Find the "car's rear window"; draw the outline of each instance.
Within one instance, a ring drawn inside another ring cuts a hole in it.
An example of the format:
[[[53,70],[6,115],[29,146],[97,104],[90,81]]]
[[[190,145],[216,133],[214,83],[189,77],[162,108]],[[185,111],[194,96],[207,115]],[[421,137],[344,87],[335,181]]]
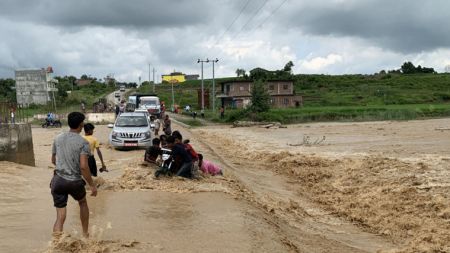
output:
[[[148,126],[147,118],[143,115],[144,116],[119,116],[119,117],[116,122],[116,126],[119,127],[143,127]]]

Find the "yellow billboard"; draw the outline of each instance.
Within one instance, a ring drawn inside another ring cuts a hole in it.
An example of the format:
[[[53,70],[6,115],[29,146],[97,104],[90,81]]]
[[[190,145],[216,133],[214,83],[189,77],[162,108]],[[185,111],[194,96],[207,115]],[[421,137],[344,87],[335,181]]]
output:
[[[162,75],[162,80],[163,82],[174,83],[181,83],[186,81],[185,74],[177,72],[175,72],[168,75]]]

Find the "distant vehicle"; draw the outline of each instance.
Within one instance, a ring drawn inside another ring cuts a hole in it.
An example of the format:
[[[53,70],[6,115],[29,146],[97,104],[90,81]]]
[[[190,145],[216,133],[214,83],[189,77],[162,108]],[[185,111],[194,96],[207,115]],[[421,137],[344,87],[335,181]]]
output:
[[[147,110],[149,114],[154,115],[158,118],[162,117],[161,116],[160,100],[159,99],[157,96],[142,96],[141,98],[140,96],[140,101],[138,109],[145,109]]]
[[[120,91],[123,92],[125,92],[125,86],[123,85],[120,86]]]
[[[51,127],[60,128],[62,127],[62,124],[59,119],[58,121],[57,119],[55,120],[51,120],[53,121],[47,120],[42,124],[42,128],[47,128]]]
[[[137,109],[132,112],[141,113],[145,114],[149,121],[150,121],[150,116],[151,116],[146,109]]]
[[[120,97],[120,92],[115,92],[114,95],[116,97]]]
[[[150,123],[150,128],[153,133],[155,128],[155,123],[150,120],[151,115],[149,114],[147,110],[143,109],[138,109],[133,111],[137,113],[141,113],[145,114],[148,119]]]
[[[150,115],[153,115],[159,118],[161,118],[161,107],[159,97],[158,98],[156,94],[136,94],[128,97],[128,104],[132,105],[133,103],[135,110],[147,110]]]
[[[124,112],[118,116],[116,120],[114,125],[109,137],[109,141],[110,145],[116,148],[139,147],[144,147],[146,148],[152,145],[151,139],[151,128],[149,120],[146,114],[141,112]]]

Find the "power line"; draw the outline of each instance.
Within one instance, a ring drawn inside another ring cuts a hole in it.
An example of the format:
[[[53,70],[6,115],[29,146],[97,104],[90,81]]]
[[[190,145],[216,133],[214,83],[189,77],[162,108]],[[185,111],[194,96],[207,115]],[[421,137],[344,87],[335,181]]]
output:
[[[232,40],[236,38],[237,38],[237,37],[244,29],[255,17],[263,7],[267,4],[268,0],[265,0],[264,2],[251,17],[242,27],[237,34],[236,33]]]
[[[259,25],[255,27],[252,31],[253,31],[263,26],[268,20],[270,18],[288,1],[289,0],[284,0],[281,4],[277,6],[267,18]]]
[[[238,33],[237,33],[233,36],[229,42],[231,42],[237,38],[237,37],[244,29],[256,16],[262,10],[269,0],[265,0],[264,2],[253,14],[241,28]]]
[[[239,35],[246,27],[258,14],[264,7],[267,4],[268,0],[265,0],[264,2],[257,10],[247,21],[241,28],[238,33],[236,33],[230,41],[230,42],[236,39]],[[273,9],[269,16],[266,17],[260,24],[256,26],[248,32],[250,33],[254,32],[256,30],[261,27],[276,13],[288,0],[283,0],[277,7]],[[221,35],[214,45],[214,46],[209,49],[208,52],[219,43],[223,36],[229,31],[232,26],[242,14],[245,9],[248,5],[251,0],[248,0],[244,6],[241,10],[239,14],[228,27],[225,32]]]
[[[243,12],[246,8],[250,2],[252,0],[247,0],[247,1],[243,7],[238,15],[227,28],[223,34],[222,32],[222,34],[219,38],[214,45],[218,45],[217,44],[222,38],[231,28],[238,19],[242,14]]]

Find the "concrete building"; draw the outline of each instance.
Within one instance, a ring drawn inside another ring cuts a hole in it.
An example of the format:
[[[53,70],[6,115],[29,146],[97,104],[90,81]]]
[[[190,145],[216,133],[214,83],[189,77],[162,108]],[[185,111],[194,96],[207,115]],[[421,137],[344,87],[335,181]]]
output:
[[[198,80],[200,76],[197,74],[188,74],[190,75],[185,75],[185,79],[188,80]]]
[[[53,70],[51,66],[46,69],[39,69],[15,70],[16,92],[17,103],[21,105],[27,106],[31,104],[46,104],[49,102],[53,101],[54,93],[58,90],[54,87],[58,81],[52,78]]]
[[[254,84],[252,81],[227,81],[221,83],[221,94],[217,95],[216,97],[220,98],[224,107],[241,108],[247,107],[251,102],[251,91]],[[274,108],[282,108],[302,106],[302,96],[295,94],[293,82],[288,80],[272,80],[266,82],[265,87],[271,97],[271,106]]]

